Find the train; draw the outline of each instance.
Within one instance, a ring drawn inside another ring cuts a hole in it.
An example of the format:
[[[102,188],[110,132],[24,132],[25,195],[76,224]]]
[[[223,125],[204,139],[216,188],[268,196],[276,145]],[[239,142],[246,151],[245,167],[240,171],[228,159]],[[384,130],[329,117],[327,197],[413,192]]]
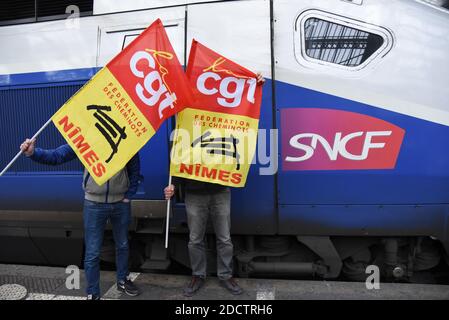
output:
[[[53,2],[35,0],[8,2],[0,15],[0,167],[4,167],[17,152],[21,142],[35,133],[59,108],[100,69],[156,19],[161,19],[180,62],[185,66],[193,38],[251,70],[261,72],[266,80],[263,91],[257,148],[245,187],[232,189],[232,236],[234,247],[234,272],[241,277],[273,276],[298,278],[311,276],[326,279],[343,278],[358,281],[367,278],[367,266],[378,265],[385,279],[408,280],[415,274],[449,262],[449,116],[447,77],[449,73],[449,6],[447,1],[393,0],[243,0],[230,1],[170,0],[165,1],[135,0],[130,1],[80,0]],[[77,161],[54,167],[42,165],[21,157],[0,180],[0,262],[59,266],[82,265],[84,249],[82,219],[82,165]],[[132,267],[144,271],[164,271],[175,265],[189,266],[187,247],[188,230],[182,189],[177,190],[170,212],[168,248],[164,245],[167,203],[162,192],[168,183],[171,140],[175,122],[173,118],[164,123],[155,135],[140,151],[143,180],[132,202],[132,222],[129,229]],[[50,149],[65,142],[51,125],[38,137],[37,146]],[[209,226],[207,234],[208,270],[213,275],[216,255],[213,229]],[[109,227],[104,240],[101,260],[114,262],[114,245]]]

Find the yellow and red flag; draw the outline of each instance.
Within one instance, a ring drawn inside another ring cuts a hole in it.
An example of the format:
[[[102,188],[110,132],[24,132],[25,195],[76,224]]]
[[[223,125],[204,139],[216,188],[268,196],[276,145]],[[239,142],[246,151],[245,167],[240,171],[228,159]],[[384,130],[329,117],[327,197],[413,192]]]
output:
[[[234,187],[243,187],[255,152],[262,94],[262,87],[257,85],[256,75],[250,71],[199,43],[193,40],[188,62],[187,73],[195,98],[195,103],[179,113],[171,158],[170,173],[175,176]]]
[[[103,68],[53,115],[52,120],[57,128],[70,145],[96,182],[101,185],[122,169],[131,158],[155,133],[163,121],[192,103],[192,94],[189,83],[173,49],[160,19],[158,19]]]

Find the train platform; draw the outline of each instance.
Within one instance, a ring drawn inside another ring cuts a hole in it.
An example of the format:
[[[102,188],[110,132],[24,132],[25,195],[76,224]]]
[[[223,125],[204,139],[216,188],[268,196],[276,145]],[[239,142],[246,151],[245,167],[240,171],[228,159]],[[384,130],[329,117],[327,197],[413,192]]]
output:
[[[380,283],[380,289],[367,289],[364,282],[350,282],[315,280],[289,280],[259,279],[251,278],[237,280],[244,290],[243,295],[233,296],[220,286],[217,278],[211,277],[207,279],[206,283],[195,296],[189,298],[182,296],[182,289],[189,280],[189,276],[148,273],[131,273],[131,276],[142,291],[141,295],[137,297],[129,297],[117,291],[115,284],[115,273],[110,271],[101,271],[101,283],[102,299],[109,300],[127,300],[131,299],[146,300],[356,300],[360,299],[365,300],[379,299],[392,300],[416,299],[421,300],[449,300],[449,285],[410,284],[400,283]],[[85,300],[84,285],[85,285],[84,272],[80,269],[79,276],[79,288],[69,289],[75,285],[74,278],[67,278],[74,273],[66,273],[66,268],[0,264],[0,300]]]

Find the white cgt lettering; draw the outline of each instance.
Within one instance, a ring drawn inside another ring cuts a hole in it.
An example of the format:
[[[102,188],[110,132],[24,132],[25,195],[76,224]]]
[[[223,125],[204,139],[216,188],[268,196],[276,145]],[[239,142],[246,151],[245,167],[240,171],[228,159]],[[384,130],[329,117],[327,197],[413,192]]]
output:
[[[212,95],[219,93],[220,97],[217,98],[217,103],[224,107],[234,108],[240,105],[243,95],[245,84],[249,85],[248,93],[246,98],[250,103],[254,103],[255,99],[254,96],[257,83],[255,78],[245,79],[233,77],[228,77],[222,78],[219,74],[212,72],[205,72],[198,77],[197,82],[197,89],[202,93],[206,95]],[[210,79],[215,82],[211,87],[206,87],[206,83]],[[234,90],[230,89],[232,85],[236,85]]]
[[[156,69],[156,64],[154,58],[147,51],[136,51],[130,59],[130,69],[135,76],[139,78],[143,78],[143,86],[140,82],[135,86],[136,93],[141,101],[150,107],[154,106],[163,98],[158,108],[159,116],[162,120],[163,115],[162,112],[167,108],[174,108],[173,104],[176,99],[176,95],[174,93],[170,95],[162,80],[160,73]],[[150,69],[155,69],[147,74],[137,68],[138,63],[142,60],[146,60]]]
[[[370,149],[383,149],[386,143],[373,143],[371,138],[378,136],[390,136],[393,131],[378,131],[366,132],[366,133],[361,154],[357,155],[348,152],[346,146],[349,141],[358,137],[362,137],[365,133],[360,131],[358,132],[351,133],[343,137],[341,132],[337,132],[334,139],[333,146],[324,138],[318,134],[310,133],[303,133],[293,136],[289,141],[290,145],[294,148],[305,152],[305,154],[299,157],[287,156],[285,160],[288,162],[299,162],[308,160],[312,157],[319,142],[326,152],[331,161],[336,161],[338,156],[339,155],[347,159],[357,161],[367,160]],[[300,142],[300,139],[311,138],[310,146]]]

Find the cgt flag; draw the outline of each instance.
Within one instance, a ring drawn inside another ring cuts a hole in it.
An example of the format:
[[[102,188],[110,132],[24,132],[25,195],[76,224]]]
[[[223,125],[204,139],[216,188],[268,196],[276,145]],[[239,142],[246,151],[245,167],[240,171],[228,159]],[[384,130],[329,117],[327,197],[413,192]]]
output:
[[[256,145],[262,90],[261,86],[257,86],[256,75],[252,72],[212,51],[198,42],[193,40],[188,63],[187,74],[195,96],[195,104],[185,109],[178,115],[177,125],[171,157],[170,174],[175,176],[240,188],[245,185],[250,164],[254,156]]]
[[[52,118],[54,124],[76,153],[97,184],[101,185],[122,169],[135,153],[152,137],[164,120],[191,104],[192,94],[188,81],[170,43],[161,21],[158,19],[103,68],[56,112]]]

